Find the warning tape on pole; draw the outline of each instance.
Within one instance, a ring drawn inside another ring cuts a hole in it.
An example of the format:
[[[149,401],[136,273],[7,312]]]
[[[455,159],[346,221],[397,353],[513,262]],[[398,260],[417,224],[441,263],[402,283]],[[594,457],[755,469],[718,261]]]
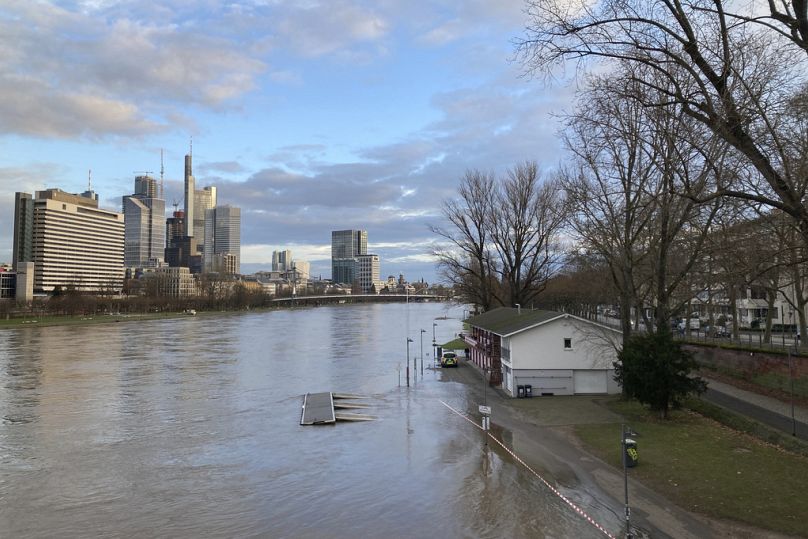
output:
[[[564,502],[580,516],[605,535],[611,539],[617,539],[614,535],[610,533],[600,524],[591,517],[579,506],[573,502],[553,486],[525,462],[502,442],[489,432],[484,432],[488,437],[495,442],[537,478],[554,494]],[[483,430],[482,426],[478,424],[466,414],[457,410],[447,403],[441,400],[440,402],[450,410],[470,423],[479,429]]]

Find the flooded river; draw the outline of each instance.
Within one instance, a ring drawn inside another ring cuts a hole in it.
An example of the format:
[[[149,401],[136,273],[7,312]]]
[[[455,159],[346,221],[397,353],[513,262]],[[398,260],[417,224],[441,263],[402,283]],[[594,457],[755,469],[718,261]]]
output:
[[[276,538],[437,537],[605,537],[500,448],[484,448],[480,431],[441,404],[441,400],[466,413],[477,410],[468,385],[453,380],[448,372],[426,368],[408,388],[404,385],[408,335],[410,358],[421,357],[421,341],[429,367],[434,322],[438,342],[448,341],[460,330],[461,307],[433,303],[347,306],[70,327],[31,327],[0,331],[0,532],[3,537],[268,537]],[[302,394],[321,390],[366,394],[378,421],[309,427],[299,426]]]

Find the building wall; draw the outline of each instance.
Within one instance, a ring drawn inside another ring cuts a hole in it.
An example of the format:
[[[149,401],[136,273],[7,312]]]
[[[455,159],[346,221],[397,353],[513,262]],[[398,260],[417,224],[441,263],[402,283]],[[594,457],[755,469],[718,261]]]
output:
[[[74,286],[78,289],[88,291],[119,290],[123,287],[124,267],[124,235],[125,227],[123,214],[96,208],[97,204],[85,203],[78,204],[65,201],[71,199],[63,197],[39,198],[39,192],[34,203],[33,261],[35,265],[34,289],[38,292],[50,292],[57,286]]]
[[[508,363],[515,369],[610,369],[616,358],[616,353],[612,339],[618,338],[619,334],[573,318],[562,318],[519,333],[503,340],[503,348],[509,350],[510,359]],[[565,339],[571,339],[571,348],[564,348]]]

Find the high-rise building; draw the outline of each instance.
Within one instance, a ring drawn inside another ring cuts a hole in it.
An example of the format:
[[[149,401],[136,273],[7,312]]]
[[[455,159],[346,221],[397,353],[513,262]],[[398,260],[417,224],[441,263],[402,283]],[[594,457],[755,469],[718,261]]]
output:
[[[202,255],[204,243],[205,218],[207,210],[214,208],[217,204],[217,192],[215,186],[207,186],[200,190],[194,190],[193,213],[194,218],[193,227],[193,235],[197,240],[197,245],[198,253]]]
[[[22,245],[31,241],[31,259],[17,262],[34,262],[34,290],[39,293],[52,291],[57,286],[88,291],[118,291],[123,287],[124,267],[124,235],[125,227],[123,214],[98,208],[98,198],[69,194],[57,189],[36,192],[33,202],[33,223],[29,239],[23,229],[25,222],[24,218],[15,223],[15,240],[19,237]],[[25,200],[25,193],[20,193],[16,200]]]
[[[33,253],[32,249],[33,235],[34,211],[33,198],[29,193],[16,192],[15,197],[14,230],[12,260],[13,269],[17,270],[19,262],[33,261]]]
[[[226,205],[206,210],[205,223],[203,266],[205,272],[212,272],[216,271],[240,274],[240,208]],[[222,255],[233,255],[232,259]]]
[[[374,285],[380,281],[380,271],[379,256],[374,254],[364,254],[357,257],[357,272],[356,279],[362,292],[366,294],[371,293]]]
[[[367,232],[363,230],[342,230],[338,231],[332,231],[332,246],[331,250],[332,258],[332,279],[333,283],[353,284],[357,277],[357,258],[358,256],[367,254]]]
[[[285,250],[281,251],[273,251],[272,260],[272,271],[284,272],[292,268],[292,254],[291,250]]]
[[[195,180],[192,171],[192,154],[188,153],[185,157],[184,180],[184,199],[185,221],[185,236],[194,237],[195,201]]]
[[[125,252],[124,263],[126,267],[145,267],[159,264],[164,258],[165,254],[166,234],[165,201],[156,197],[157,191],[157,181],[148,176],[138,176],[135,180],[135,192],[131,195],[123,197],[122,202],[125,224]]]

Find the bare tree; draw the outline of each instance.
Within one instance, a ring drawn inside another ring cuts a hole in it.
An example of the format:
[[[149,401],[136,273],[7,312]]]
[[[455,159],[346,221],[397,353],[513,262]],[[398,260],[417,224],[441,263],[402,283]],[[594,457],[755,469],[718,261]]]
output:
[[[431,231],[448,241],[449,246],[435,251],[442,273],[466,298],[484,311],[496,306],[529,305],[543,289],[551,275],[559,269],[561,249],[559,239],[564,222],[563,198],[554,182],[542,182],[535,163],[528,162],[516,166],[510,170],[506,179],[498,182],[493,176],[474,171],[467,172],[460,185],[458,199],[444,200],[442,212],[450,227],[430,226]]]
[[[621,95],[617,89],[634,85],[633,92],[644,92],[643,100],[664,99],[664,94],[624,79],[624,71],[593,78],[581,94],[577,112],[567,119],[566,145],[574,157],[572,168],[561,175],[573,212],[570,221],[577,238],[585,247],[598,253],[608,265],[615,288],[619,291],[621,318],[624,340],[632,332],[630,312],[633,308],[638,321],[641,316],[648,330],[669,331],[671,314],[680,309],[674,297],[692,281],[692,271],[702,254],[702,247],[719,204],[702,205],[676,194],[686,185],[699,194],[721,174],[720,159],[725,152],[723,145],[705,139],[703,129],[674,107],[647,108],[634,99]],[[695,291],[683,296],[689,302]]]
[[[496,266],[505,297],[509,305],[530,305],[544,288],[548,279],[558,268],[562,252],[559,243],[559,233],[564,223],[565,216],[563,198],[556,181],[541,182],[536,162],[526,162],[513,167],[508,173],[508,178],[501,183],[491,221],[491,237],[500,262]]]
[[[489,227],[495,204],[496,180],[492,174],[485,174],[478,171],[467,171],[461,182],[458,192],[460,198],[446,200],[442,207],[442,213],[449,227],[429,226],[431,231],[449,242],[449,247],[436,250],[433,254],[437,257],[441,273],[470,302],[478,306],[484,311],[488,310],[493,306],[502,304],[498,292],[494,277],[494,262],[490,244],[491,238]]]
[[[529,72],[549,73],[559,64],[571,59],[582,61],[593,57],[630,64],[629,80],[665,96],[664,100],[645,101],[646,92],[624,93],[649,107],[675,107],[731,146],[760,176],[747,176],[756,182],[741,184],[735,181],[715,185],[712,192],[697,195],[691,191],[688,195],[703,201],[722,196],[736,197],[778,209],[794,218],[804,242],[808,245],[808,210],[803,203],[808,179],[804,171],[806,119],[795,104],[804,95],[807,55],[794,53],[805,49],[805,1],[769,1],[769,15],[727,13],[722,0],[604,0],[593,5],[556,0],[529,0],[527,12],[529,19],[527,36],[517,44],[517,52]]]

